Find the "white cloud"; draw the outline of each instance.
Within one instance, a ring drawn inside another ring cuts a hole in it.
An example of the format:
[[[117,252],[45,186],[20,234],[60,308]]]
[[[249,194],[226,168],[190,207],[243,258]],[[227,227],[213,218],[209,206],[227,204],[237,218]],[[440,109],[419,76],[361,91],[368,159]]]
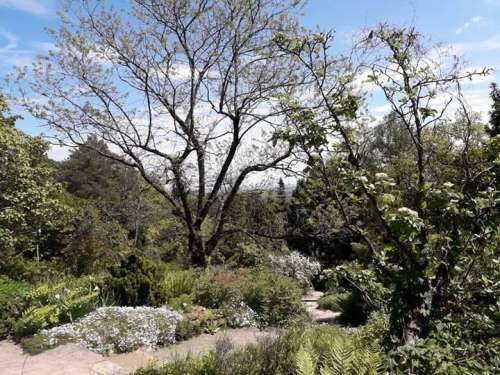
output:
[[[6,66],[8,67],[29,65],[37,54],[41,53],[43,54],[54,48],[53,43],[39,42],[28,42],[28,48],[20,48],[19,37],[5,29],[0,28],[0,66]]]
[[[49,158],[53,160],[60,161],[67,159],[69,155],[72,148],[68,146],[64,146],[51,144],[49,150],[47,154]]]
[[[473,42],[459,43],[453,44],[453,47],[456,52],[461,53],[476,51],[490,51],[500,49],[500,37],[496,36],[477,42]]]
[[[49,13],[49,8],[43,1],[37,0],[0,0],[0,7],[6,7],[15,9],[39,15],[44,15]]]
[[[480,24],[484,19],[483,17],[479,16],[474,16],[466,22],[460,27],[455,31],[457,35],[462,33],[474,25]]]

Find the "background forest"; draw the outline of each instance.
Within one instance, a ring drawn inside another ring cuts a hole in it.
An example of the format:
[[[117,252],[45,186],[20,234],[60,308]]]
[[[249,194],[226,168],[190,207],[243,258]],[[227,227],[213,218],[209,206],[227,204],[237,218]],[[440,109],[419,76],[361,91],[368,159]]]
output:
[[[262,1],[132,1],[130,13],[91,1],[71,2],[61,11],[62,27],[51,32],[58,48],[27,69],[13,75],[0,99],[0,337],[13,339],[33,354],[73,341],[99,353],[128,352],[143,346],[158,347],[227,328],[255,327],[278,330],[275,339],[238,349],[222,345],[204,356],[138,370],[143,374],[494,374],[500,372],[500,89],[491,83],[491,110],[486,120],[469,105],[461,89],[465,81],[489,75],[490,69],[468,70],[456,56],[446,54],[411,27],[380,25],[366,30],[347,55],[336,55],[334,33],[305,30],[294,14],[300,2]],[[60,163],[47,158],[48,142],[16,129],[17,115],[9,110],[7,97],[50,127],[59,142],[73,146],[69,157]],[[342,313],[334,324],[312,324],[300,299],[310,290],[322,291],[319,308]],[[366,93],[374,87],[382,93],[390,112],[379,120],[370,114]]]

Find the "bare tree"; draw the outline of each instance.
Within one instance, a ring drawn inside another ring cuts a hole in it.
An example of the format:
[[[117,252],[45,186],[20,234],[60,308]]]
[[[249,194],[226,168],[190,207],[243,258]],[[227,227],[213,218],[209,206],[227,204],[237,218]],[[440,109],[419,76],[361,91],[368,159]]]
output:
[[[114,153],[105,155],[138,170],[144,179],[172,205],[174,213],[185,222],[191,259],[194,264],[202,265],[227,231],[224,227],[229,210],[238,191],[252,174],[276,168],[283,168],[293,151],[294,143],[280,137],[288,126],[286,112],[280,104],[280,98],[294,94],[304,79],[300,66],[274,43],[276,33],[294,34],[298,27],[293,14],[301,1],[259,0],[132,0],[126,5],[117,9],[97,0],[70,1],[61,12],[61,28],[51,31],[56,43],[56,49],[38,61],[28,76],[30,97],[35,92],[40,100],[24,102],[29,111],[57,131],[59,142],[82,146],[89,135],[95,135],[106,142]],[[216,216],[209,236],[202,236],[201,228],[209,214]]]

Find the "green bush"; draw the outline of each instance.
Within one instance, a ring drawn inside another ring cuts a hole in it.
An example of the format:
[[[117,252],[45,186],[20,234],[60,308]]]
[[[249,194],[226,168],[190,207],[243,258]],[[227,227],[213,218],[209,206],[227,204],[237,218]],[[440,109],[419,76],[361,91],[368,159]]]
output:
[[[203,333],[208,333],[212,334],[216,332],[220,329],[227,326],[226,321],[219,311],[204,309],[199,307],[192,312],[184,315],[184,318],[177,324],[176,331],[176,339],[182,341]]]
[[[168,306],[175,310],[187,312],[191,311],[194,307],[195,301],[195,297],[194,292],[198,277],[197,273],[192,270],[168,270],[165,275],[162,285],[163,290],[162,291],[163,295]]]
[[[64,338],[60,336],[57,341],[51,340],[44,336],[40,335],[35,335],[22,339],[21,344],[23,351],[28,353],[32,355],[35,355],[58,346],[76,341],[70,337]]]
[[[200,305],[208,308],[215,309],[220,308],[235,295],[235,290],[232,288],[230,283],[225,284],[215,279],[213,276],[205,275],[198,280],[195,291],[195,302]]]
[[[178,297],[184,294],[191,294],[195,286],[197,276],[195,272],[190,270],[184,270],[180,271],[173,271],[167,272],[164,281],[165,294],[167,298],[173,298]]]
[[[68,278],[61,282],[57,283],[45,283],[31,289],[26,295],[24,299],[24,309],[21,315],[12,326],[13,333],[18,338],[33,334],[43,329],[69,322],[82,317],[97,307],[99,303],[99,291],[97,285],[100,281],[93,277],[89,276],[77,279]]]
[[[12,328],[15,321],[21,314],[24,306],[24,299],[30,288],[29,284],[22,282],[14,281],[6,277],[0,276],[0,339],[7,337],[12,332]]]
[[[106,288],[112,293],[118,304],[125,306],[138,306],[145,305],[158,306],[165,302],[164,290],[161,282],[163,278],[164,271],[162,266],[146,258],[131,255],[121,262],[120,266],[111,268],[110,275],[105,282]]]
[[[293,320],[305,316],[305,311],[301,302],[302,290],[296,281],[288,277],[273,274],[269,272],[254,272],[238,283],[237,289],[243,301],[253,310],[258,314],[258,320],[263,325],[275,325],[279,326],[284,325]]]
[[[22,279],[35,284],[39,283],[48,282],[52,280],[59,280],[64,277],[67,277],[64,271],[65,265],[59,262],[53,261],[46,261],[26,260],[23,262]]]
[[[263,257],[264,250],[260,246],[253,242],[241,242],[236,245],[236,249],[233,255],[229,258],[229,262],[236,264],[238,266],[249,267],[253,267],[259,264]]]
[[[329,310],[337,312],[342,312],[339,321],[344,324],[348,324],[356,326],[366,323],[367,316],[363,302],[358,293],[350,292],[343,292],[345,293],[330,294],[323,296],[318,302],[320,310],[321,309]]]

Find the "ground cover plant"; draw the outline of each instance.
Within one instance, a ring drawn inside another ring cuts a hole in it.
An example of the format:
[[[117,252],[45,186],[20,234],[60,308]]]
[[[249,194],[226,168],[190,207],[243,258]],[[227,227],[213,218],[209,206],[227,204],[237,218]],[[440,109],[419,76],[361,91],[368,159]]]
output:
[[[142,346],[153,348],[159,345],[171,344],[175,342],[175,332],[178,321],[183,317],[178,313],[164,308],[140,307],[101,307],[77,321],[46,330],[42,330],[35,336],[24,341],[23,346],[33,352],[56,346],[61,343],[76,342],[95,352],[105,354],[132,351]]]

